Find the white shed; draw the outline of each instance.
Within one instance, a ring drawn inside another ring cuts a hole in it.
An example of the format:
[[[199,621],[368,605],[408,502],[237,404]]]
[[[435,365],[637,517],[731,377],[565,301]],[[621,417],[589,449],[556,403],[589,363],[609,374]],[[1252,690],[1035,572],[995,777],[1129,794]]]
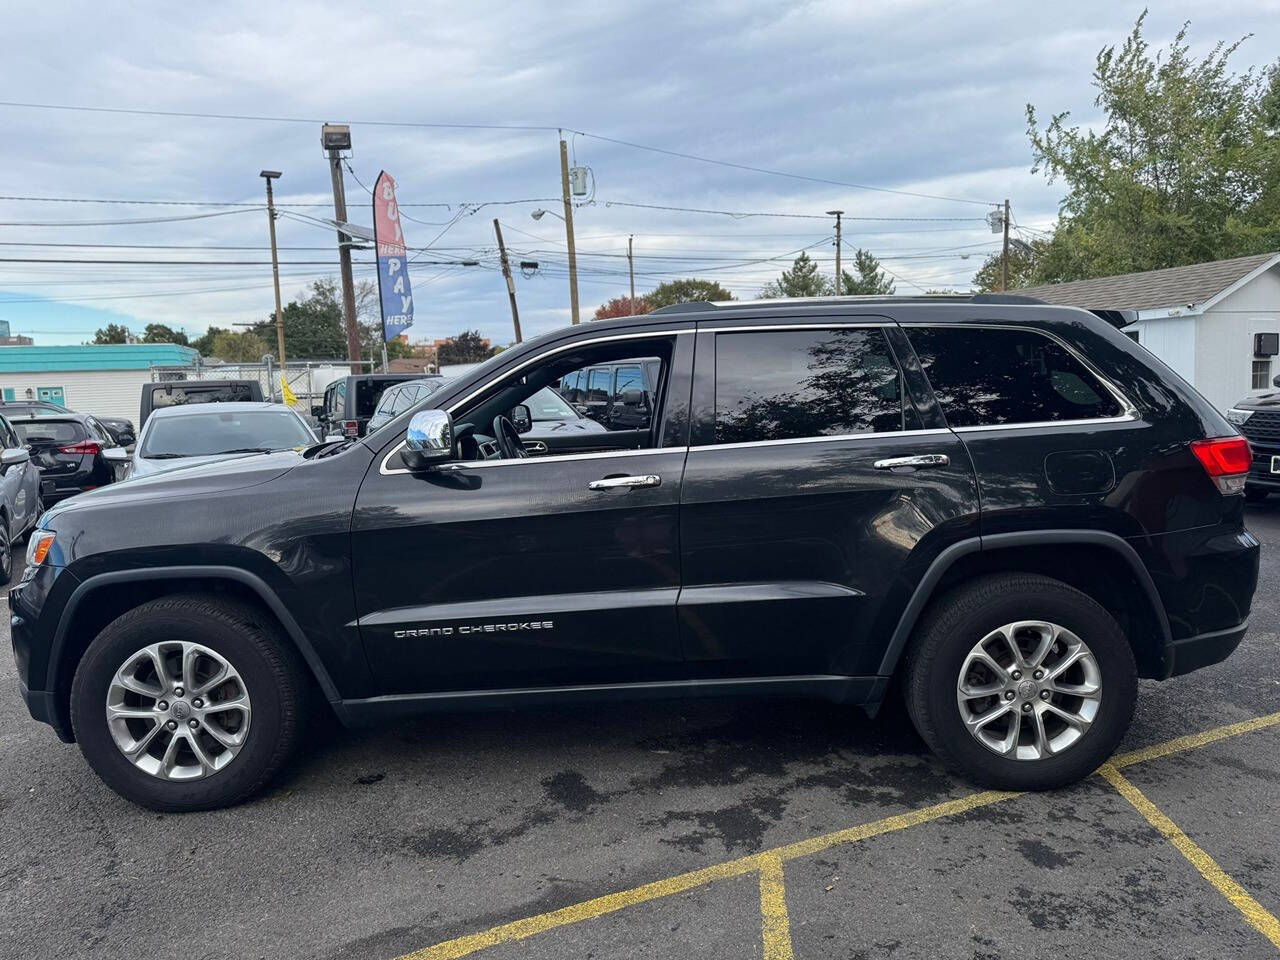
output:
[[[1138,319],[1123,331],[1150,350],[1191,383],[1221,411],[1243,397],[1272,388],[1272,379],[1280,369],[1280,253],[1270,253],[1188,266],[1028,288],[1014,291],[1052,303],[1095,309],[1129,309],[1137,311]]]

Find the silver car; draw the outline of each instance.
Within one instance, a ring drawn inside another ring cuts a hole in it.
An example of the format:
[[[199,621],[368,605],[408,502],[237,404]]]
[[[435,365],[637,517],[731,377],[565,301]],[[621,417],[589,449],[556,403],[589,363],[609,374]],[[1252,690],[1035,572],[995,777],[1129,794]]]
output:
[[[30,453],[7,420],[0,416],[0,524],[0,584],[7,584],[12,576],[12,544],[20,539],[37,523],[41,511],[40,488],[40,470],[31,462]]]
[[[288,405],[261,402],[225,402],[213,404],[186,405],[157,409],[147,418],[137,442],[131,463],[129,478],[148,476],[175,469],[287,449],[300,449],[317,442],[317,435],[304,419]]]

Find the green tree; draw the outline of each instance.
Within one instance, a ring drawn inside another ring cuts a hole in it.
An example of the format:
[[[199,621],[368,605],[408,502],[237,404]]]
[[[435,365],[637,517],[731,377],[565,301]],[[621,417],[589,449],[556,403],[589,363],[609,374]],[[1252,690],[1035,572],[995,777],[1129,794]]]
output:
[[[212,337],[209,356],[229,362],[246,363],[258,363],[264,354],[271,352],[266,342],[252,332],[238,332],[227,330],[218,330]]]
[[[1054,114],[1042,129],[1034,106],[1027,104],[1026,117],[1034,161],[1033,170],[1067,186],[1056,230],[1036,260],[1035,282],[1052,282],[1163,268],[1273,250],[1280,246],[1280,67],[1234,73],[1228,63],[1243,41],[1216,44],[1200,59],[1191,54],[1186,24],[1164,51],[1153,55],[1143,34],[1145,12],[1120,47],[1108,46],[1098,53],[1092,77],[1102,118],[1086,127],[1068,126],[1069,113]]]
[[[171,343],[186,346],[190,345],[189,339],[185,333],[176,330],[164,324],[154,323],[146,325],[141,342],[146,343]]]
[[[129,341],[130,333],[127,327],[119,324],[111,323],[104,328],[100,328],[96,331],[93,344],[123,344]]]
[[[792,267],[784,271],[777,280],[769,282],[760,293],[761,298],[795,297],[821,297],[831,295],[834,288],[832,281],[818,273],[818,264],[804,251],[794,261]]]
[[[858,248],[854,255],[854,274],[842,269],[841,293],[847,295],[892,295],[895,291],[895,284],[884,272],[877,258],[869,251]]]
[[[222,328],[215,326],[210,326],[204,333],[191,342],[191,346],[195,348],[202,356],[207,357],[213,356],[213,347],[217,334],[224,332],[230,332]]]
[[[468,330],[446,339],[440,344],[437,355],[439,364],[477,363],[493,355],[494,350],[480,334],[478,330]]]
[[[640,298],[647,302],[652,310],[679,303],[733,300],[734,296],[729,290],[714,281],[696,278],[685,278],[662,283]]]
[[[331,278],[314,281],[305,296],[291,302],[282,310],[286,355],[301,360],[345,359],[348,354],[342,304],[335,281]],[[274,353],[277,340],[274,312],[268,318],[252,327],[250,332],[264,343],[273,345],[269,351]]]

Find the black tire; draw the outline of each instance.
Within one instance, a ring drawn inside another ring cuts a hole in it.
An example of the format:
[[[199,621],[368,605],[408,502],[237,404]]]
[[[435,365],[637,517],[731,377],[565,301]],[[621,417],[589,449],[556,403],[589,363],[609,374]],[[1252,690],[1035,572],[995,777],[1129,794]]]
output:
[[[904,671],[906,702],[914,725],[928,746],[949,768],[978,785],[1008,790],[1045,790],[1067,785],[1091,774],[1114,752],[1129,726],[1136,701],[1137,679],[1133,650],[1115,620],[1089,596],[1057,580],[1033,574],[1002,574],[982,577],[953,590],[933,603],[916,628]],[[980,743],[965,727],[957,701],[956,687],[963,664],[973,646],[989,632],[1017,620],[1043,620],[1063,626],[1085,641],[1095,657],[1101,676],[1102,693],[1097,714],[1085,734],[1059,754],[1037,759],[1015,759],[998,754]]]
[[[1244,493],[1245,500],[1250,503],[1258,503],[1266,500],[1270,492],[1269,490],[1253,487],[1246,486]]]
[[[303,666],[292,646],[280,638],[264,613],[246,603],[201,595],[176,595],[147,602],[115,619],[93,640],[77,668],[71,690],[71,722],[81,752],[103,781],[121,796],[149,809],[171,812],[205,810],[234,805],[256,793],[281,769],[296,747],[308,689]],[[172,782],[134,767],[113,740],[106,718],[107,692],[115,673],[138,649],[167,640],[187,640],[208,647],[233,665],[242,678],[252,705],[252,718],[242,748],[225,768],[198,780]]]
[[[13,546],[9,533],[8,520],[0,514],[0,586],[7,585],[11,581],[13,569],[13,558],[12,554]]]

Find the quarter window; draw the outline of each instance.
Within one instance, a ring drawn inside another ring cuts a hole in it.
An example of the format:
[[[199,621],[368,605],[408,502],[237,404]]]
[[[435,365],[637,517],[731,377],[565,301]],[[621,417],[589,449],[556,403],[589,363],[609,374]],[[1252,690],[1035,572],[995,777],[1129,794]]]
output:
[[[909,337],[950,426],[955,427],[1079,420],[1119,416],[1122,411],[1119,403],[1092,373],[1067,350],[1049,338],[1031,331],[974,327],[923,327],[908,329]]]
[[[914,426],[914,411],[905,404],[899,371],[883,332],[877,328],[838,329],[727,333],[716,337],[715,414],[715,443],[733,443],[894,431]]]

